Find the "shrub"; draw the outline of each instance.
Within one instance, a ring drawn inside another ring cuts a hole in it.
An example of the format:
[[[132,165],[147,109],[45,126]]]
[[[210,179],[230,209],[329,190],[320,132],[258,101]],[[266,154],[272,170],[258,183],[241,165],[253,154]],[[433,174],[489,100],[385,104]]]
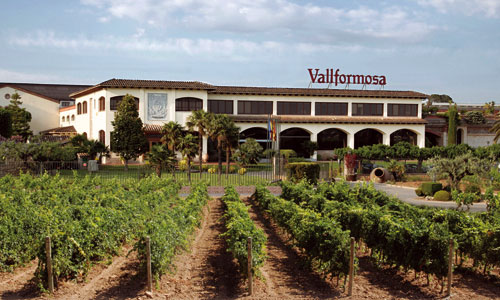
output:
[[[450,193],[446,191],[442,190],[438,191],[434,194],[434,200],[441,201],[449,201],[450,199]]]
[[[179,170],[183,171],[187,170],[187,162],[184,158],[183,160],[179,161],[178,166]]]
[[[289,159],[288,162],[292,163],[301,162],[307,162],[307,160],[305,158],[301,157],[293,157]]]
[[[425,182],[427,183],[422,183],[420,187],[419,187],[426,196],[432,196],[438,191],[442,190],[442,185],[441,183],[431,182]]]
[[[236,173],[237,170],[235,166],[230,166],[229,171],[229,173]]]
[[[478,195],[482,194],[481,193],[481,189],[479,185],[475,184],[469,184],[471,185],[467,185],[467,187],[465,189],[465,193],[470,193]]]
[[[425,196],[421,188],[417,188],[415,191],[416,195],[420,197]]]
[[[297,155],[297,154],[294,150],[290,149],[284,149],[280,150],[280,155],[284,156],[286,160],[287,160],[292,157],[296,157]]]
[[[208,173],[213,174],[215,174],[217,171],[217,169],[212,167],[213,168],[209,168],[208,171]]]
[[[245,168],[241,168],[238,170],[238,174],[240,175],[244,175],[247,171],[247,169]]]
[[[306,179],[310,182],[316,184],[319,178],[320,168],[319,164],[315,163],[307,162],[303,162],[299,163],[289,163],[286,167],[289,171],[289,179],[294,182],[302,181],[302,179]]]
[[[262,146],[254,139],[248,138],[245,143],[241,144],[238,150],[234,153],[233,158],[242,166],[246,166],[254,164],[257,164],[262,154],[263,150]]]

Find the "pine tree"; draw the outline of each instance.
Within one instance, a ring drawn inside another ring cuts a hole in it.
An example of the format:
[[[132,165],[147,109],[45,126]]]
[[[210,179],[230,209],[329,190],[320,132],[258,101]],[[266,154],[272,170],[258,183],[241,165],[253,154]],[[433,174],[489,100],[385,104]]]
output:
[[[112,151],[118,153],[125,163],[125,170],[128,171],[128,160],[135,159],[146,152],[148,144],[146,137],[143,131],[143,124],[136,108],[134,97],[128,94],[123,97],[123,98],[119,105],[118,110],[112,123],[114,129],[111,135],[111,139]]]
[[[9,104],[6,109],[10,112],[12,123],[12,135],[17,135],[22,136],[25,141],[27,138],[33,134],[32,129],[31,131],[29,123],[32,119],[32,114],[25,109],[20,107],[22,103],[20,100],[21,96],[16,92],[11,95],[11,100]]]

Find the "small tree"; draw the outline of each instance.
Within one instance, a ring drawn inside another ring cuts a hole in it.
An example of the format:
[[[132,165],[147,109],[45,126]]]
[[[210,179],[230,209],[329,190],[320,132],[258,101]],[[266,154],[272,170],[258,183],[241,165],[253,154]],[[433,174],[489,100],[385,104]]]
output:
[[[480,159],[474,156],[469,151],[469,153],[452,158],[434,158],[429,160],[429,164],[433,165],[433,168],[428,172],[431,177],[442,176],[446,176],[453,190],[459,190],[461,180],[466,176],[476,174],[480,176],[484,176],[489,173],[492,164],[490,160]]]
[[[155,169],[155,171],[158,177],[161,177],[162,169],[166,169],[167,170],[174,167],[176,159],[175,158],[175,153],[164,145],[154,145],[148,155],[150,165],[152,165]]]
[[[145,152],[148,146],[148,143],[145,135],[143,131],[143,124],[137,111],[134,97],[128,94],[122,98],[122,100],[119,105],[118,110],[115,114],[115,118],[112,122],[114,129],[111,135],[111,139],[112,151],[118,153],[125,163],[125,170],[128,171],[128,160],[135,159]]]
[[[0,107],[0,136],[4,137],[5,138],[10,138],[12,135],[13,130],[12,127],[12,118],[11,114],[7,109]]]
[[[493,101],[489,102],[486,102],[484,106],[484,113],[487,115],[493,115],[495,112],[495,102]]]
[[[262,146],[254,139],[250,138],[247,138],[245,143],[241,144],[239,148],[233,156],[238,163],[242,166],[245,167],[252,164],[257,164],[258,161],[262,154],[263,150]]]
[[[162,139],[161,137],[162,142],[166,143],[168,148],[169,149],[175,152],[177,147],[176,146],[176,145],[183,134],[183,129],[181,125],[177,122],[173,121],[171,121],[163,125],[161,132],[163,134]]]
[[[189,133],[183,137],[179,139],[178,146],[179,149],[183,157],[185,157],[187,162],[188,178],[189,183],[191,184],[191,163],[192,159],[196,156],[198,148],[197,138],[193,135]]]
[[[231,123],[230,123],[228,129],[227,127],[226,134],[224,140],[224,144],[226,155],[226,178],[228,178],[229,174],[230,165],[230,161],[231,153],[232,155],[234,149],[238,148],[239,142],[239,132],[240,128],[236,126],[234,122],[233,122]]]
[[[317,142],[309,141],[305,141],[302,145],[304,149],[308,152],[310,156],[313,156],[315,151],[318,149],[318,144]]]
[[[475,125],[482,124],[486,123],[486,120],[482,112],[480,111],[469,111],[468,113],[467,111],[463,117],[466,123]]]
[[[20,95],[16,92],[11,95],[11,99],[10,103],[6,108],[9,112],[11,116],[12,122],[12,135],[17,135],[22,136],[24,140],[28,140],[26,139],[33,134],[30,128],[29,122],[32,120],[32,115],[25,108],[21,108],[21,104],[22,104]]]

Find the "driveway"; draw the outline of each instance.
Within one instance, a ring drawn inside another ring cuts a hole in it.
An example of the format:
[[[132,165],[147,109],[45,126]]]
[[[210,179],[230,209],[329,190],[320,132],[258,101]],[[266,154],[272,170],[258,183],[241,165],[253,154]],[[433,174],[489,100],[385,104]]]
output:
[[[402,201],[413,205],[420,206],[427,206],[450,209],[456,209],[456,203],[451,201],[449,202],[435,201],[425,200],[416,196],[415,192],[415,188],[407,187],[403,187],[381,183],[373,183],[374,187],[378,190],[398,198]],[[470,207],[470,212],[482,212],[486,211],[486,203],[476,203]],[[350,185],[360,184],[360,182],[349,182]],[[463,210],[467,209],[463,206]]]

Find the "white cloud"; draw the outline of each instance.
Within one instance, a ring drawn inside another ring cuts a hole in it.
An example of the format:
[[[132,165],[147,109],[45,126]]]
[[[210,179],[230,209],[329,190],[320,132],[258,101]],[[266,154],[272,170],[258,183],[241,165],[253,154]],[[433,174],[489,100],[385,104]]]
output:
[[[466,15],[471,15],[475,14],[482,15],[492,18],[500,17],[500,0],[417,0],[419,4],[426,6],[431,6],[435,8],[442,13],[446,13],[456,11],[460,12]]]
[[[193,56],[202,55],[227,57],[235,60],[250,59],[256,55],[261,55],[282,53],[301,54],[326,53],[337,51],[358,52],[367,48],[357,45],[333,45],[322,43],[290,43],[271,41],[265,41],[259,42],[241,39],[209,39],[205,38],[191,39],[187,38],[151,39],[143,37],[145,29],[139,28],[133,36],[127,37],[104,36],[93,38],[89,38],[85,36],[71,37],[70,38],[58,35],[52,31],[41,31],[23,36],[16,35],[7,39],[7,43],[11,46],[33,48],[51,48],[76,51],[90,51],[132,52],[151,54],[157,53],[162,54],[180,54]]]
[[[0,69],[0,81],[7,82],[36,82],[34,83],[41,82],[46,83],[63,82],[62,78],[55,76],[48,75],[44,73],[43,74],[31,73],[27,73],[11,71],[6,69]]]
[[[211,31],[215,30],[240,34],[263,33],[269,35],[281,36],[285,33],[291,34],[295,38],[307,37],[312,39],[315,35],[327,34],[337,40],[342,40],[343,33],[354,34],[381,39],[394,39],[406,41],[423,38],[436,28],[419,19],[413,13],[398,7],[383,7],[376,9],[361,7],[354,9],[339,8],[331,6],[321,6],[309,3],[296,3],[289,0],[237,0],[233,1],[219,0],[82,0],[83,4],[98,8],[98,13],[104,12],[104,18],[130,19],[153,26],[160,26],[197,31]]]

